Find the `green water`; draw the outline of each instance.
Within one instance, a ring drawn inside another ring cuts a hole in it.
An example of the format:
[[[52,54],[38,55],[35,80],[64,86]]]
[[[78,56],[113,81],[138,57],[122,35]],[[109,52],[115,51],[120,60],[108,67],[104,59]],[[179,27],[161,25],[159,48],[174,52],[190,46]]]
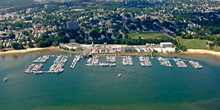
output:
[[[174,67],[172,68],[160,66],[156,58],[151,59],[153,67],[141,67],[139,63],[138,57],[133,57],[134,66],[122,66],[122,58],[117,58],[117,67],[85,67],[86,59],[82,59],[77,65],[75,69],[70,69],[70,65],[74,57],[69,57],[68,61],[65,65],[65,71],[60,74],[42,74],[38,75],[32,74],[27,74],[23,73],[24,69],[36,58],[39,56],[35,55],[27,55],[25,56],[8,56],[0,58],[0,110],[220,110],[220,72],[219,70],[220,64],[212,61],[197,60],[205,68],[201,69],[195,69],[187,62],[188,68],[177,68],[175,62],[171,61]],[[41,70],[48,70],[48,69],[56,58],[52,58],[47,62]],[[2,79],[7,76],[9,79],[7,83],[3,82]],[[120,71],[122,73],[122,77],[118,79],[117,75]],[[104,61],[105,57],[100,59]]]

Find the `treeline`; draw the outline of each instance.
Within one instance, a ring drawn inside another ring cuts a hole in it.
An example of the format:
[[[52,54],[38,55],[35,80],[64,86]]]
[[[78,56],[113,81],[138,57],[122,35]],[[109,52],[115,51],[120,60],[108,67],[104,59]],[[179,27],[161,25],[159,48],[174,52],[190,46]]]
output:
[[[61,43],[68,43],[69,41],[69,37],[63,36],[50,36],[46,34],[44,34],[40,37],[35,39],[35,44],[36,42],[37,47],[45,47],[54,46],[58,46],[60,42]]]

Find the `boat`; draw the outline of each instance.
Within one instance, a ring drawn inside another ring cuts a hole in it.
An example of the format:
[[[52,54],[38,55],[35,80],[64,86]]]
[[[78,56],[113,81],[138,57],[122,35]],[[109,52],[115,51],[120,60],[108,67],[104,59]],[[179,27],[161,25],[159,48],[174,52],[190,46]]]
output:
[[[103,67],[106,67],[110,65],[107,63],[100,63],[99,65]]]
[[[87,64],[85,65],[87,66],[93,66],[93,64],[89,63]]]
[[[119,72],[118,77],[121,77],[122,74],[120,73]]]
[[[114,63],[108,65],[111,67],[115,67],[117,65]]]
[[[5,82],[7,82],[8,78],[6,77],[2,80]]]
[[[145,66],[144,62],[140,62],[141,66]]]

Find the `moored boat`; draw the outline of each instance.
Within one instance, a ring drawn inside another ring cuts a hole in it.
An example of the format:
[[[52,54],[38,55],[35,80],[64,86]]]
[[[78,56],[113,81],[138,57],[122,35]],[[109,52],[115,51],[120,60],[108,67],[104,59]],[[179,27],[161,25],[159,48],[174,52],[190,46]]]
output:
[[[119,72],[118,77],[121,77],[122,74],[120,73]]]
[[[5,82],[9,81],[8,80],[8,78],[6,77],[2,80]]]

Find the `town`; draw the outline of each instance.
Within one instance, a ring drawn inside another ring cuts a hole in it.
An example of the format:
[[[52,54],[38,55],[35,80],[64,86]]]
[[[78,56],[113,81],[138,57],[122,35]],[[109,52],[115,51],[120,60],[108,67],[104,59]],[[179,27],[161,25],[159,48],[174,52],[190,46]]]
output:
[[[59,1],[47,0],[34,0],[30,6],[25,6],[22,8],[16,8],[11,5],[1,5],[0,20],[0,48],[3,52],[14,48],[15,50],[28,48],[58,46],[65,49],[74,51],[78,46],[71,46],[71,44],[76,43],[80,45],[92,45],[92,46],[100,44],[129,45],[123,49],[131,52],[131,50],[140,51],[176,52],[182,52],[187,50],[187,48],[211,49],[216,50],[220,44],[220,32],[219,28],[220,24],[220,11],[219,13],[220,6],[218,1],[205,1],[199,0],[199,2],[187,1],[181,1],[175,2],[171,0],[166,1],[153,1],[155,0],[143,1],[115,0],[98,0],[93,2],[64,0]],[[163,46],[163,42],[172,45],[171,49],[167,49]],[[146,45],[142,48],[141,46],[137,47],[130,45]],[[187,43],[188,39],[192,39],[192,43]],[[83,46],[79,49],[87,50]],[[196,44],[202,44],[198,46],[193,46]]]

